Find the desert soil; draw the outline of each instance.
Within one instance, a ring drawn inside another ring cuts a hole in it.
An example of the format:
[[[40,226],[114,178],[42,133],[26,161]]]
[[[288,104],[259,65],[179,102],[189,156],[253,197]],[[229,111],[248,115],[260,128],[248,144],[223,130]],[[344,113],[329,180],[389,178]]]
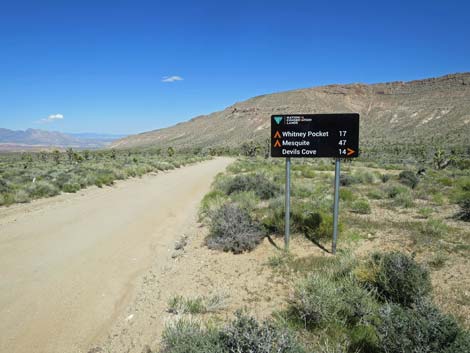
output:
[[[66,194],[50,199],[0,209],[0,352],[70,353],[102,350],[96,347],[97,342],[105,342],[123,314],[138,301],[144,281],[164,281],[169,267],[175,260],[171,257],[175,241],[196,224],[198,206],[216,174],[223,171],[232,159],[219,158],[168,172],[155,174],[118,183],[112,187],[86,189],[76,194]],[[125,323],[133,323],[132,316],[127,315]],[[161,269],[162,273],[150,272],[156,268]],[[138,332],[146,332],[143,326]]]

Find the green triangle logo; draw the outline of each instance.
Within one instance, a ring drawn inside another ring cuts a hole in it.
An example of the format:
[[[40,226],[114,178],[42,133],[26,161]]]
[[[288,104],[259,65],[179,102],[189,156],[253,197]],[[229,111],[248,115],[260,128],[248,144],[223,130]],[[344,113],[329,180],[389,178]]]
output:
[[[278,125],[279,125],[283,118],[281,116],[277,116],[275,117],[274,118],[274,119]]]

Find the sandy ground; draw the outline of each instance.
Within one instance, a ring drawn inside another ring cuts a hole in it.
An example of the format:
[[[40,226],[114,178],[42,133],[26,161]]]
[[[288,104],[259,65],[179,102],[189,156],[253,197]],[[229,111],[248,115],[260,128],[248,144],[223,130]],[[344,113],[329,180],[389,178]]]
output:
[[[172,261],[171,253],[175,241],[195,224],[198,205],[204,194],[208,191],[214,176],[225,169],[232,160],[225,158],[220,158],[168,172],[120,182],[110,188],[92,188],[73,195],[61,195],[56,198],[0,209],[0,352],[56,353],[86,352],[97,342],[104,340],[120,316],[138,297],[139,290],[150,268],[158,268],[164,271]]]

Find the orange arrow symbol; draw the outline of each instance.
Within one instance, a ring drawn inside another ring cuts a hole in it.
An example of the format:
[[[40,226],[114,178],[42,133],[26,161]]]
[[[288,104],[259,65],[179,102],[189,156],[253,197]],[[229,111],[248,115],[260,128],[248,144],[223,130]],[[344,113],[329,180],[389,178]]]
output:
[[[347,156],[353,155],[356,151],[350,148],[347,148]]]
[[[274,133],[274,138],[281,138],[281,136],[279,132],[280,131],[276,131],[275,135]]]
[[[279,140],[276,140],[274,144],[274,147],[281,147],[281,144]]]

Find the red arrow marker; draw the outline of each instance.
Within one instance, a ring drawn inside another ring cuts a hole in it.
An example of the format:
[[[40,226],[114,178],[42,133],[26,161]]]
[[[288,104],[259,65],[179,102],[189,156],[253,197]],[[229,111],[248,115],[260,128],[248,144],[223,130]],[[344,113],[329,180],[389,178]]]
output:
[[[347,156],[353,155],[356,151],[350,148],[347,148]]]

